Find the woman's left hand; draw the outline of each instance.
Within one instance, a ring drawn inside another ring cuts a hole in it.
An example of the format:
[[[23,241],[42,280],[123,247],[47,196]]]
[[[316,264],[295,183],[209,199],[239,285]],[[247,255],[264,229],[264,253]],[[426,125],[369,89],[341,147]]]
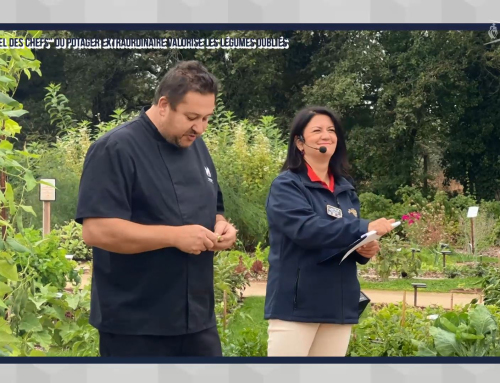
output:
[[[377,254],[380,250],[380,246],[378,241],[372,241],[356,250],[360,255],[366,258],[371,258]]]

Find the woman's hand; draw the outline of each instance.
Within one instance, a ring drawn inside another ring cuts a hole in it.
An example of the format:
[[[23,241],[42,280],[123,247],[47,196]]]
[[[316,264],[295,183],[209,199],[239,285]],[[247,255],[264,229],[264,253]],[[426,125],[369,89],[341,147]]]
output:
[[[376,231],[378,235],[382,236],[393,230],[392,224],[396,221],[392,219],[381,218],[376,220],[369,223],[368,227],[368,231]]]
[[[380,250],[380,246],[378,241],[373,241],[357,249],[356,251],[362,256],[369,259],[376,255]]]

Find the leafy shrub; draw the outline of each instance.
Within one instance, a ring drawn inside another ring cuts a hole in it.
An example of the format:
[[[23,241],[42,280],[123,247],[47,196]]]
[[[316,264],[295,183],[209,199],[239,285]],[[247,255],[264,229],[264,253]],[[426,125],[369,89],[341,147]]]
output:
[[[500,246],[500,218],[496,223],[491,233],[490,239],[490,243],[494,244],[492,245]]]
[[[233,251],[223,251],[216,254],[214,261],[214,276],[215,298],[215,311],[219,327],[223,327],[224,313],[224,308],[226,311],[226,324],[234,313],[241,301],[243,290],[250,284],[244,273],[235,272],[240,262],[239,257],[241,252]],[[226,295],[226,308],[224,305],[224,292]]]
[[[428,203],[428,199],[423,196],[421,191],[417,187],[405,186],[397,190],[396,195],[401,201],[403,205],[413,210],[419,210]]]
[[[57,288],[52,286],[44,286],[37,283],[31,286],[26,284],[21,285],[10,294],[4,303],[11,309],[9,314],[0,308],[0,327],[3,331],[0,340],[0,355],[7,356],[43,356],[47,355],[64,356],[98,356],[98,331],[88,323],[90,304],[90,292],[89,288],[79,291],[59,293]],[[5,316],[9,321],[5,321]]]
[[[484,296],[484,303],[488,305],[495,305],[500,307],[500,273],[498,269],[493,267],[488,270],[487,275],[482,279],[481,286],[483,290]]]
[[[393,202],[390,200],[372,193],[366,192],[368,193],[361,193],[359,196],[361,208],[361,217],[365,219],[374,220],[384,217],[391,217],[393,212]]]
[[[498,238],[497,231],[498,220],[486,212],[482,212],[474,220],[474,240],[475,254],[479,253],[496,244]],[[458,222],[462,233],[461,238],[463,239],[460,243],[465,251],[470,252],[471,250],[470,244],[472,243],[471,230],[471,219],[466,217],[468,212],[464,211],[459,218]]]
[[[440,315],[429,330],[430,338],[425,341],[416,342],[418,349],[417,356],[459,356],[463,357],[472,356],[500,356],[500,352],[498,348],[500,345],[500,339],[498,335],[498,325],[495,316],[483,305],[470,304],[465,306],[463,309],[457,312],[450,312]]]
[[[352,338],[348,352],[348,356],[492,356],[499,355],[498,347],[500,339],[497,325],[500,314],[500,307],[479,305],[474,301],[462,308],[448,311],[441,307],[430,307],[423,309],[406,306],[404,315],[402,305],[388,304],[371,311],[365,320],[354,326]],[[430,315],[436,315],[435,319]]]
[[[14,238],[21,246],[17,249],[20,250],[14,254],[13,258],[17,265],[18,271],[26,278],[32,278],[44,285],[50,284],[59,289],[65,289],[67,282],[73,282],[79,284],[81,280],[79,273],[75,270],[76,262],[65,259],[66,251],[59,246],[59,240],[58,236],[52,233],[43,238],[40,230],[36,230],[31,228],[25,228],[24,235],[16,234]]]
[[[450,205],[458,212],[462,212],[467,211],[469,207],[474,206],[476,206],[476,201],[472,196],[464,195],[460,195],[460,194],[449,200]]]
[[[474,266],[457,266],[455,265],[451,266],[447,265],[444,272],[448,278],[469,277],[484,277],[493,271],[493,272],[497,273],[499,272],[497,268],[492,266],[481,264],[483,263],[478,263]]]
[[[420,219],[414,221],[413,225],[407,225],[405,230],[410,241],[421,246],[435,246],[441,243],[455,243],[458,236],[459,230],[458,222],[452,220],[446,213],[446,204],[440,199],[427,203],[419,209]]]
[[[70,254],[73,255],[75,260],[82,261],[87,261],[92,259],[92,249],[86,245],[82,238],[82,226],[77,223],[77,222],[73,220],[61,227],[58,227],[52,232],[60,238],[60,244],[61,248],[65,250],[66,254]]]
[[[89,121],[77,121],[72,118],[73,113],[67,105],[68,100],[60,91],[60,85],[50,84],[47,88],[47,93],[45,99],[46,107],[51,117],[52,123],[57,126],[59,132],[55,144],[42,144],[38,142],[28,143],[29,151],[39,154],[38,158],[29,160],[30,167],[35,169],[34,174],[35,178],[56,178],[57,200],[51,203],[51,221],[54,225],[61,226],[75,217],[80,179],[86,154],[93,141],[108,131],[133,118],[135,114],[125,113],[123,109],[115,110],[111,120],[107,122],[101,122],[93,128]],[[29,225],[42,226],[42,205],[38,199],[38,189],[25,194],[27,203],[33,206],[37,217],[25,217],[25,224]],[[96,130],[96,134],[91,133]]]
[[[480,206],[481,212],[482,212],[487,215],[497,219],[500,219],[500,201],[486,201],[482,200]],[[469,206],[477,206],[473,204]]]
[[[375,305],[370,311],[365,319],[353,327],[353,332],[347,355],[352,357],[359,356],[412,356],[416,354],[417,350],[415,344],[415,340],[423,340],[429,336],[429,330],[431,323],[427,316],[430,314],[443,313],[445,309],[439,308],[427,308],[423,310],[406,305],[404,315],[403,314],[402,304],[389,304],[387,305]]]
[[[421,268],[422,261],[421,260],[420,253],[411,254],[411,250],[405,247],[400,236],[394,232],[391,232],[383,237],[380,241],[380,251],[375,258],[374,267],[379,277],[384,281],[387,281],[393,270],[400,274],[404,271],[409,277],[417,276]]]
[[[267,219],[265,209],[265,204],[271,183],[278,174],[285,158],[286,150],[286,145],[280,137],[280,132],[272,117],[263,117],[258,124],[254,125],[246,120],[235,121],[232,113],[224,110],[224,106],[218,97],[217,107],[209,127],[204,135],[204,139],[210,151],[218,173],[219,184],[224,195],[226,214],[239,230],[238,236],[248,250],[252,250],[259,242],[266,243],[267,239]]]
[[[229,330],[222,334],[221,338],[221,342],[224,356],[229,357],[233,356],[236,357],[263,357],[267,356],[267,333],[263,328],[257,327],[258,328],[251,327],[244,329],[236,336]]]
[[[446,277],[452,279],[458,277],[463,277],[465,273],[464,274],[463,268],[462,268],[455,266],[446,266],[444,273]]]
[[[262,263],[262,266],[264,270],[268,270],[269,268],[269,255],[270,247],[266,247],[266,248],[262,250],[261,247],[261,243],[259,243],[256,248],[255,251],[255,258]]]
[[[481,230],[485,237],[484,241],[485,247],[490,246],[500,246],[500,201],[482,201],[480,207],[481,212],[480,216],[484,217],[484,216],[488,217],[486,220],[485,230]]]

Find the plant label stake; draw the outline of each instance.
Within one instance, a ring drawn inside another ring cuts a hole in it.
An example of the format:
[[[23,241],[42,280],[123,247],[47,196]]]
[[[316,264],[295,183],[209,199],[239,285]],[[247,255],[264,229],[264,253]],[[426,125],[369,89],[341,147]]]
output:
[[[43,203],[43,235],[44,237],[50,233],[50,214],[51,202],[56,200],[56,190],[55,185],[56,179],[40,179],[40,199]]]
[[[425,288],[427,287],[426,284],[422,283],[413,283],[411,284],[414,288],[414,305],[416,308],[417,304],[417,289],[420,288]]]
[[[451,251],[447,250],[442,250],[441,253],[443,257],[443,269],[447,268],[446,267],[446,255],[452,254],[451,253]]]
[[[467,218],[471,218],[471,250],[473,257],[475,254],[474,235],[474,218],[477,217],[479,207],[469,207],[468,211]]]

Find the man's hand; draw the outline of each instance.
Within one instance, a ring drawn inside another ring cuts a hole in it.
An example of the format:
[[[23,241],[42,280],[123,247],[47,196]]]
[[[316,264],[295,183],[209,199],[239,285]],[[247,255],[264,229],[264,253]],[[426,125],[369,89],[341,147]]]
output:
[[[380,250],[379,242],[377,241],[372,241],[363,246],[362,246],[356,250],[360,255],[366,258],[371,258],[377,254]]]
[[[236,241],[236,237],[237,231],[234,226],[233,226],[228,222],[224,220],[219,220],[215,225],[214,231],[217,238],[215,245],[213,249],[219,251],[228,249],[232,247]]]
[[[204,227],[199,225],[185,225],[177,228],[177,232],[175,238],[174,247],[186,253],[197,255],[204,251],[213,250],[217,240],[217,235]]]

